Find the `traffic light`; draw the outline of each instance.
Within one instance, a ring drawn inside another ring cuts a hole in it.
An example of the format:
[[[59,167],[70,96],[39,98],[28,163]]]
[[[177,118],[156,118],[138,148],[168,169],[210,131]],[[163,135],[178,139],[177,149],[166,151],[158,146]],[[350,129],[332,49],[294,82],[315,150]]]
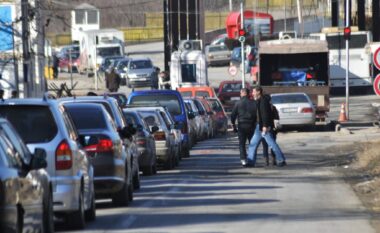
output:
[[[246,33],[244,29],[239,29],[238,33],[239,35],[239,37],[244,36],[245,36]]]
[[[350,40],[351,30],[351,28],[349,27],[345,27],[344,30],[344,39],[346,40]]]

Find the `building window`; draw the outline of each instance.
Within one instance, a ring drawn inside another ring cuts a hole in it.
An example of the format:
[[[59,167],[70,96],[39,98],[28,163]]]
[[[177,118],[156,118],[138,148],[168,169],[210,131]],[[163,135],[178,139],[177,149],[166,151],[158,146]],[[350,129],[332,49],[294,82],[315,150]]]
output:
[[[86,24],[85,17],[85,11],[83,10],[75,10],[75,23],[78,24]]]
[[[94,10],[87,10],[87,23],[90,24],[98,24],[98,11]]]

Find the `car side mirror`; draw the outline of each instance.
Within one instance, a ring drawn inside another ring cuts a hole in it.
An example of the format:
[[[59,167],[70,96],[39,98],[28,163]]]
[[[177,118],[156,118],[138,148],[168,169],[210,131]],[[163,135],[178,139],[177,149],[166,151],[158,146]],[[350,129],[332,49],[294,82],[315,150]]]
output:
[[[157,126],[152,126],[151,129],[151,133],[154,133],[158,131],[159,129],[159,127]]]
[[[44,149],[40,148],[36,148],[34,152],[30,166],[31,170],[36,170],[44,168],[48,167],[47,166],[46,156],[46,152]]]

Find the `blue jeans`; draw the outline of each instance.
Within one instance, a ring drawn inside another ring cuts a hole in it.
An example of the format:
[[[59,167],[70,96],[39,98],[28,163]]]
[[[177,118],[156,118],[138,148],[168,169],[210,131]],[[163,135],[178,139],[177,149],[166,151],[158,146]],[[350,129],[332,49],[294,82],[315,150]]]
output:
[[[268,132],[264,135],[263,136],[260,127],[258,123],[256,126],[254,135],[251,140],[248,149],[248,161],[253,164],[255,164],[257,155],[257,149],[262,139],[264,139],[273,151],[276,157],[277,162],[280,163],[286,160],[280,148],[274,139],[272,134],[271,131]]]

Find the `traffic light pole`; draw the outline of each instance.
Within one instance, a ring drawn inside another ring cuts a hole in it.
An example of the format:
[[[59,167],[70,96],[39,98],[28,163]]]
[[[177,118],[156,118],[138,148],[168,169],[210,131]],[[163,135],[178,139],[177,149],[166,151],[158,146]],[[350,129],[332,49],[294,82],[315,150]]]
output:
[[[241,70],[242,78],[242,88],[245,88],[245,64],[244,47],[244,40],[240,40],[241,44],[241,66],[242,72]],[[244,30],[244,9],[243,0],[241,0],[240,6],[241,22],[241,29]]]
[[[346,115],[348,121],[349,119],[349,38],[350,37],[346,38],[346,102]],[[346,23],[346,28],[348,28],[350,27],[350,23],[349,10],[350,9],[349,4],[349,0],[346,0],[346,20],[345,25]]]

